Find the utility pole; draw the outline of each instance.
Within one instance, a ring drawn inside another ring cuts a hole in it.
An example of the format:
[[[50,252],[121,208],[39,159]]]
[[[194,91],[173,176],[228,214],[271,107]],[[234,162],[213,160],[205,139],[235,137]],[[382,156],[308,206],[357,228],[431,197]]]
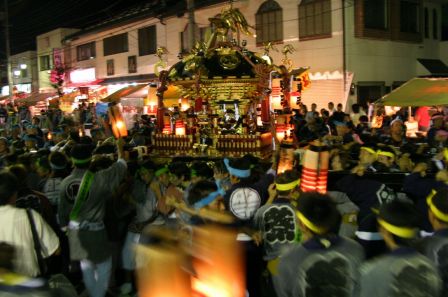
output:
[[[188,38],[188,48],[190,51],[193,47],[195,42],[195,25],[194,6],[194,0],[187,0],[188,21],[188,28],[187,32]]]
[[[4,19],[5,41],[5,48],[7,64],[7,75],[9,90],[9,97],[10,101],[13,101],[13,85],[12,68],[10,54],[10,48],[9,27],[8,5],[7,1],[8,0],[4,0]]]

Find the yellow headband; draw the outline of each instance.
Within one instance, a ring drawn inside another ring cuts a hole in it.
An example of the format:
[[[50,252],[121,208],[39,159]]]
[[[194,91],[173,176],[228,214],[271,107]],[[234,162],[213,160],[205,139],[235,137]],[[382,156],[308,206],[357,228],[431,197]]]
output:
[[[401,227],[393,225],[390,224],[383,220],[379,218],[377,220],[380,225],[393,234],[402,238],[414,238],[417,234],[417,229],[413,228]]]
[[[317,226],[306,218],[303,214],[298,211],[296,211],[296,214],[299,220],[308,228],[315,233],[319,235],[320,235],[324,234],[327,230]]]
[[[395,155],[391,152],[383,151],[379,150],[377,153],[377,155],[381,155],[389,157],[394,159],[395,157]]]
[[[367,147],[361,147],[361,150],[364,150],[372,154],[377,155],[377,153],[374,149]]]
[[[443,222],[448,222],[448,214],[446,214],[439,210],[433,203],[433,198],[437,192],[434,190],[433,189],[431,193],[427,198],[427,203],[430,209],[435,216],[440,220],[445,221]]]
[[[292,182],[285,184],[280,184],[276,183],[276,189],[279,191],[287,191],[291,190],[295,188],[299,185],[300,181],[300,179],[299,179]]]

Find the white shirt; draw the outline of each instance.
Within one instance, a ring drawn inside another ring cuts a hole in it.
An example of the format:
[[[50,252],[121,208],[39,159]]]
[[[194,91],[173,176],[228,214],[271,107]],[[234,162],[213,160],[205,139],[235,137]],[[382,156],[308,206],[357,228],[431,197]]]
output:
[[[5,242],[14,246],[16,250],[15,269],[17,273],[33,277],[39,275],[39,269],[37,259],[35,252],[31,226],[25,209],[21,209],[8,205],[0,206],[0,242]],[[55,253],[59,246],[59,240],[54,232],[41,216],[40,214],[31,210],[40,242],[42,251],[42,256],[45,258]]]

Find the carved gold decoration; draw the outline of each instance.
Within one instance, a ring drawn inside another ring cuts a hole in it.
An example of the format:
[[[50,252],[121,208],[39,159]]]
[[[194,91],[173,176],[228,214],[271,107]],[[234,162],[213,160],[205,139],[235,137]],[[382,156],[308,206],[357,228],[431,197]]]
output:
[[[224,55],[220,56],[219,61],[219,63],[224,69],[231,70],[235,69],[241,63],[241,59],[235,54],[231,54],[229,55]]]
[[[164,69],[167,67],[167,63],[164,59],[164,57],[167,53],[168,55],[168,50],[164,47],[159,47],[158,49],[157,47],[156,55],[159,59],[159,61],[155,63],[154,68],[154,72],[157,77],[159,77],[160,73],[159,68]]]
[[[284,56],[285,57],[281,60],[283,65],[289,70],[287,71],[291,71],[293,67],[293,63],[291,59],[288,56],[288,54],[292,54],[295,50],[294,46],[290,44],[288,44],[283,47],[282,52]]]

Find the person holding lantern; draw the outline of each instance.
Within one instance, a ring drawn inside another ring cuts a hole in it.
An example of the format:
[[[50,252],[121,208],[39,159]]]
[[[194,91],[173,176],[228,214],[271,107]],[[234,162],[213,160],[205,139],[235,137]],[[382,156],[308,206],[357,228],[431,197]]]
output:
[[[70,220],[68,227],[68,234],[70,249],[70,256],[72,260],[80,261],[84,283],[90,296],[93,297],[104,297],[108,287],[112,266],[111,252],[105,227],[104,222],[106,207],[106,199],[116,190],[127,173],[127,165],[124,159],[123,139],[119,138],[116,142],[118,156],[118,160],[110,167],[111,159],[100,157],[92,162],[84,175],[72,209],[69,216]]]

